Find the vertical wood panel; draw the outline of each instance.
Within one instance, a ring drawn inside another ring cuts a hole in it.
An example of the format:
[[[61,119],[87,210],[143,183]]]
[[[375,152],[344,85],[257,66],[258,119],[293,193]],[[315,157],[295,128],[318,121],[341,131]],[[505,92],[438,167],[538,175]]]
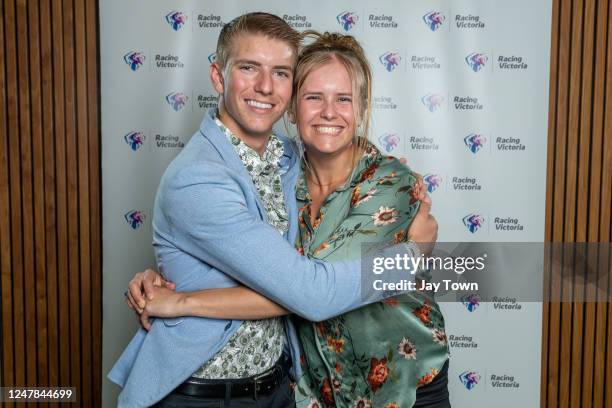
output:
[[[612,156],[609,152],[612,138],[612,98],[610,74],[612,70],[612,46],[610,25],[611,5],[609,0],[553,0],[549,127],[546,221],[546,240],[557,242],[610,242],[610,216],[612,201],[610,197]],[[551,407],[612,407],[609,372],[612,368],[611,335],[610,283],[608,275],[594,276],[581,273],[581,265],[576,265],[572,276],[563,276],[562,283],[554,272],[549,276],[551,296],[560,291],[564,294],[565,303],[545,303],[543,310],[543,326],[544,338],[542,364],[541,405]],[[593,302],[598,289],[590,282],[596,282],[603,294],[598,302]],[[568,254],[563,262],[571,266],[575,261]],[[608,258],[599,260],[609,264]]]
[[[23,249],[24,277],[23,296],[21,300],[24,305],[24,313],[23,317],[25,329],[25,352],[22,357],[25,361],[26,371],[26,385],[36,384],[36,319],[35,302],[30,301],[35,297],[34,257],[33,208],[32,161],[31,116],[29,73],[30,66],[28,51],[29,50],[27,4],[25,0],[17,0],[16,5],[18,72],[20,127],[18,135],[21,146],[21,158],[20,156],[22,194],[21,201],[22,211],[21,226],[23,233],[22,245]]]
[[[580,143],[578,198],[578,227],[577,242],[586,242],[592,230],[589,226],[590,184],[590,176],[591,170],[597,171],[598,164],[591,160],[593,149],[597,149],[597,141],[595,137],[591,142],[591,136],[594,131],[594,118],[592,106],[594,93],[593,88],[595,57],[596,4],[594,0],[587,0],[585,4],[584,35],[583,48],[584,74],[582,80],[582,95],[580,140],[586,143]],[[581,365],[575,365],[577,369],[573,370],[572,381],[581,384],[575,386],[576,390],[572,394],[572,406],[581,407],[589,399],[592,393],[595,335],[595,318],[596,304],[591,301],[595,296],[595,292],[589,283],[594,281],[595,276],[584,276],[580,283],[580,288],[589,302],[584,304],[584,331],[575,333],[581,337],[583,342],[582,349],[575,347],[573,351],[581,356]]]
[[[46,260],[46,290],[48,337],[47,343],[48,349],[48,384],[59,384],[59,357],[58,324],[57,265],[55,183],[55,159],[53,105],[54,84],[53,79],[53,60],[50,0],[41,0],[40,8],[41,32],[42,88],[42,96],[43,106],[50,108],[43,109],[44,157],[45,237],[46,250],[44,255]]]
[[[78,169],[78,182],[79,246],[80,270],[90,271],[90,235],[89,193],[88,189],[89,177],[89,141],[87,135],[88,128],[87,103],[87,80],[86,75],[87,65],[86,50],[85,46],[86,40],[84,6],[81,2],[76,2],[74,10],[75,42],[75,60],[84,62],[75,65],[76,93],[76,114],[77,124],[76,135],[77,141],[74,145],[78,147],[75,165]],[[80,279],[78,291],[81,295],[79,311],[80,322],[79,333],[91,333],[91,298],[90,273],[85,274],[79,274]],[[81,355],[80,368],[83,372],[91,372],[91,337],[87,335],[80,338]],[[81,387],[82,401],[91,401],[91,378],[83,376]]]
[[[580,86],[582,71],[582,21],[584,0],[573,0],[572,5],[571,38],[569,55],[570,61],[569,101],[566,168],[564,228],[564,242],[575,242],[576,214],[576,205],[577,197],[576,193],[578,152],[578,134],[580,126],[580,111],[581,91]],[[576,302],[564,302],[562,306],[561,355],[559,391],[560,406],[570,406],[573,388],[574,384],[571,380],[575,362],[572,346],[581,340],[574,335],[573,329],[581,330],[582,320],[580,304]],[[563,287],[564,299],[573,299],[575,276],[566,276]],[[569,253],[564,258],[564,264],[568,266],[574,265]],[[567,268],[569,272],[575,268]]]
[[[0,196],[0,275],[2,335],[0,347],[0,386],[73,386],[77,388],[78,405],[99,407],[101,403],[101,335],[100,234],[99,219],[100,157],[97,20],[98,4],[96,0],[2,0],[0,4]]]
[[[16,21],[14,0],[5,1],[6,57],[7,87],[8,126],[9,146],[9,170],[10,190],[11,222],[13,297],[13,335],[14,349],[13,349],[15,385],[20,386],[26,386],[25,369],[25,337],[23,298],[24,298],[23,287],[22,237],[21,212],[20,147],[19,126],[17,66],[16,37]]]
[[[0,360],[3,364],[0,368],[2,383],[14,384],[13,345],[12,281],[11,266],[10,215],[9,173],[8,132],[8,122],[7,111],[8,105],[6,89],[7,85],[5,72],[6,68],[5,31],[4,17],[5,13],[5,4],[0,2],[0,112],[0,255],[0,284],[2,299],[0,306],[3,338],[0,353]]]
[[[88,127],[87,132],[89,139],[89,152],[91,163],[89,170],[89,178],[90,214],[91,226],[90,231],[91,241],[91,311],[92,333],[100,335],[92,335],[92,400],[95,406],[101,405],[102,391],[102,335],[102,278],[101,261],[102,257],[101,228],[101,213],[100,209],[101,199],[100,166],[95,164],[100,163],[100,145],[101,135],[99,125],[100,112],[98,103],[88,102]],[[98,95],[99,78],[98,63],[98,30],[88,29],[86,33],[87,41],[86,45],[87,51],[87,94],[90,98],[94,95]],[[85,3],[86,27],[98,27],[98,10],[97,3],[89,1]]]
[[[38,5],[37,1],[29,1],[28,6],[30,50],[30,71],[32,118],[33,174],[33,181],[34,205],[33,209],[35,261],[35,302],[37,318],[33,320],[36,330],[35,338],[37,351],[35,363],[37,367],[37,384],[48,384],[47,349],[47,324],[46,291],[45,284],[46,280],[45,239],[44,228],[45,224],[44,197],[44,165],[42,128],[43,124],[42,113],[42,108],[40,38],[40,21]]]
[[[63,13],[60,1],[52,0],[52,18],[54,59],[53,63],[54,73],[54,108],[55,128],[54,137],[56,153],[56,189],[58,261],[58,308],[59,330],[59,344],[60,384],[70,384],[70,336],[69,329],[68,252],[67,215],[66,168],[65,125],[64,112],[65,108],[64,87],[63,19]]]
[[[605,113],[604,154],[602,178],[602,207],[607,211],[602,211],[601,220],[601,232],[602,240],[612,241],[612,217],[610,207],[612,200],[612,91],[612,2],[608,2],[608,27],[607,50],[607,68],[605,106]],[[610,372],[612,368],[612,322],[610,321],[612,316],[612,302],[609,301],[607,315],[606,354],[606,366],[603,372],[603,394],[606,406],[612,405],[612,389],[611,391],[612,375]],[[608,299],[612,299],[611,293],[612,291],[612,276],[608,276]],[[612,263],[612,255],[608,260],[608,272]]]
[[[601,206],[603,199],[601,192],[603,145],[605,97],[606,87],[606,47],[600,45],[607,44],[608,23],[608,0],[599,0],[597,7],[597,28],[595,52],[595,77],[593,120],[592,168],[590,183],[589,235],[588,242],[606,241],[606,239],[600,231],[600,210],[605,212],[606,208]],[[587,406],[593,400],[593,408],[603,408],[604,398],[591,399],[593,395],[600,396],[604,394],[606,360],[600,356],[606,356],[606,327],[608,315],[605,299],[601,299],[595,306],[595,327],[593,335],[595,342],[592,357],[594,361],[592,373],[592,383],[591,394],[587,389],[582,398],[583,405]],[[585,358],[589,358],[589,350],[585,350]],[[596,281],[601,283],[602,279],[598,276]],[[607,292],[608,288],[601,288]]]
[[[571,10],[569,1],[561,2],[559,15],[558,52],[556,63],[559,67],[557,77],[550,79],[556,82],[556,103],[554,108],[556,125],[553,137],[555,147],[554,152],[554,172],[553,179],[555,183],[553,190],[552,218],[550,238],[552,242],[561,242],[563,238],[565,190],[566,148],[568,96],[569,70],[570,51],[569,46],[569,31],[566,27],[571,27]],[[564,361],[561,355],[562,343],[561,323],[562,309],[560,302],[550,303],[549,309],[550,313],[548,345],[548,387],[547,393],[548,407],[556,408],[559,397],[559,366]],[[551,295],[555,300],[560,297],[562,289],[559,273],[552,271],[551,282]],[[557,253],[552,255],[557,257]]]
[[[75,41],[74,34],[75,26],[73,0],[63,0],[64,34],[64,73],[66,142],[66,166],[68,217],[68,242],[69,284],[71,299],[69,305],[70,335],[69,340],[71,357],[70,372],[70,382],[80,390],[76,402],[81,403],[82,389],[81,382],[82,376],[80,364],[81,351],[80,316],[80,308],[81,296],[80,292],[79,251],[79,229],[80,219],[78,209],[78,185],[77,176],[78,172],[77,141],[76,109],[75,62]]]

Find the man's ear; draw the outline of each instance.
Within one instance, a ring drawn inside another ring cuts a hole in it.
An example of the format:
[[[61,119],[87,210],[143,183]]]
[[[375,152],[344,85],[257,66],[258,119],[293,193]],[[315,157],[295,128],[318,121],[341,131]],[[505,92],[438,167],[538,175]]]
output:
[[[224,93],[224,79],[222,74],[222,70],[219,65],[215,62],[210,65],[209,72],[210,78],[214,88],[217,93],[222,94]]]

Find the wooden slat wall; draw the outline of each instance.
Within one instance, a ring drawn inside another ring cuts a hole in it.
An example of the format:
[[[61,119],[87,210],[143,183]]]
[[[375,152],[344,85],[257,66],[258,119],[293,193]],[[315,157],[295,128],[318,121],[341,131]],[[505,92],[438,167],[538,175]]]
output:
[[[1,304],[0,385],[61,385],[78,387],[80,405],[101,406],[101,302],[100,157],[97,0],[1,0],[0,5],[0,205],[0,280]],[[612,0],[553,0],[546,218],[546,240],[557,242],[612,242],[611,216],[612,190]],[[612,407],[612,303],[602,302],[583,303],[552,303],[544,305],[541,405],[545,407]],[[553,275],[545,281],[551,293],[575,294],[582,282],[569,286]],[[606,289],[610,298],[612,285],[608,280]]]
[[[0,0],[0,281],[1,301],[0,386],[75,386],[78,390],[79,406],[101,406],[101,305],[100,156],[98,52],[98,4],[96,0]]]
[[[547,187],[546,218],[546,240],[553,242],[612,242],[611,220],[612,198],[612,26],[612,0],[553,0]],[[600,288],[606,293],[599,302],[553,302],[544,304],[542,366],[541,407],[612,407],[612,303],[603,301],[612,297],[612,285],[608,278],[598,280]],[[585,276],[569,274],[561,275],[554,273],[546,276],[546,285],[553,300],[563,293],[563,299],[595,299],[593,287],[585,285]],[[608,266],[611,260],[603,258],[599,261]]]

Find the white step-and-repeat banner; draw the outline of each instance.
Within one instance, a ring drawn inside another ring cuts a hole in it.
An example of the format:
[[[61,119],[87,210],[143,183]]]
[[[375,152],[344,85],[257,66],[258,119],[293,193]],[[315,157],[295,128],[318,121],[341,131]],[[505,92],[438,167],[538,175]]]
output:
[[[103,204],[103,313],[103,370],[106,375],[137,328],[136,320],[123,301],[123,293],[132,274],[154,264],[150,221],[155,192],[164,169],[195,132],[206,110],[216,105],[217,98],[207,74],[222,24],[247,11],[265,11],[277,14],[298,30],[313,29],[353,34],[366,49],[374,74],[374,112],[370,138],[387,153],[406,158],[411,167],[425,176],[440,229],[439,240],[451,242],[542,242],[544,229],[551,2],[522,0],[347,1],[283,1],[277,0],[221,1],[108,0],[100,2],[101,46]],[[474,298],[460,302],[442,304],[452,356],[449,375],[450,398],[455,407],[539,407],[541,331],[541,304],[502,298],[485,304]],[[114,406],[119,389],[105,378],[103,400],[105,406]]]

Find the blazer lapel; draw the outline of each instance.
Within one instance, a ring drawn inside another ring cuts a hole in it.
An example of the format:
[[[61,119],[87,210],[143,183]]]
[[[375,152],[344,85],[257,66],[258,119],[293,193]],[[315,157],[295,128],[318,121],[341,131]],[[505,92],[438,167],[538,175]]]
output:
[[[258,194],[251,177],[235,150],[214,120],[216,109],[210,109],[205,116],[200,126],[200,134],[204,137],[208,139],[213,146],[219,153],[225,164],[237,173],[242,179],[247,180],[250,187],[252,195],[255,201],[260,217],[267,222],[267,214]]]

